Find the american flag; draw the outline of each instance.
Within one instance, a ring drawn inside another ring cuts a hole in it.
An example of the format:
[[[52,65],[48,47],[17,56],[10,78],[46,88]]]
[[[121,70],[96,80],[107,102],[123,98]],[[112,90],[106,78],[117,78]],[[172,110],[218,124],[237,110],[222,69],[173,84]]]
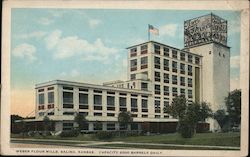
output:
[[[159,35],[159,30],[151,25],[147,25],[149,26],[149,31],[148,29],[149,32],[154,34],[155,35]]]

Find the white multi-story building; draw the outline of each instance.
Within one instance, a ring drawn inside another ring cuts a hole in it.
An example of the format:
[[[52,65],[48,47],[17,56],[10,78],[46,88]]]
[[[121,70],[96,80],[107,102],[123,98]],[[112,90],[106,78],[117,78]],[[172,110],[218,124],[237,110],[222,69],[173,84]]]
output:
[[[87,122],[84,129],[85,131],[108,130],[122,130],[125,126],[119,126],[118,119],[119,113],[123,111],[131,111],[134,122],[128,128],[132,130],[140,130],[152,132],[174,132],[177,120],[164,112],[164,107],[170,105],[174,97],[178,95],[182,95],[186,97],[190,103],[195,101],[199,102],[204,101],[210,103],[212,110],[215,111],[223,106],[225,98],[229,91],[229,64],[230,57],[229,48],[226,44],[227,36],[227,22],[214,14],[210,14],[190,20],[184,22],[185,48],[181,49],[176,48],[160,43],[154,41],[150,41],[129,47],[128,50],[128,81],[118,81],[106,82],[102,85],[98,85],[66,81],[57,80],[39,84],[36,85],[36,121],[42,121],[45,115],[54,121],[54,129],[57,131],[70,129],[77,125],[74,122],[74,116],[78,113],[86,115]],[[210,129],[215,130],[217,126],[215,122],[210,120]]]

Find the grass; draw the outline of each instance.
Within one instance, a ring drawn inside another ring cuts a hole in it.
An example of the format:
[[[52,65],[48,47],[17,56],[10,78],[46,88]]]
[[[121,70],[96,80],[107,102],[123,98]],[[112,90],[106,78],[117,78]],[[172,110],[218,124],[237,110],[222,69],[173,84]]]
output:
[[[164,146],[148,145],[141,145],[125,144],[107,144],[103,145],[99,145],[94,147],[97,148],[113,148],[111,149],[116,148],[136,148],[141,149],[139,148],[144,149],[163,149],[180,150],[235,150],[235,149],[219,148],[210,148],[194,147],[183,147],[177,146],[179,147],[175,146]]]
[[[149,143],[170,144],[191,145],[199,145],[220,146],[227,146],[240,147],[240,133],[236,132],[231,132],[229,133],[198,133],[192,138],[183,138],[178,134],[177,133],[173,134],[162,134],[158,135],[142,136],[119,137],[115,137],[111,139],[105,141],[120,141],[134,143]],[[28,138],[42,139],[46,139],[67,140],[88,141],[102,141],[97,139],[96,139],[94,135],[88,134],[84,134],[86,135],[80,135],[77,137],[70,137],[50,136],[44,137],[40,136],[28,137]],[[11,135],[12,138],[21,138],[20,135]],[[141,147],[137,145],[136,145],[136,148]],[[135,147],[130,145],[129,145],[128,147]],[[161,146],[156,146],[159,147]]]

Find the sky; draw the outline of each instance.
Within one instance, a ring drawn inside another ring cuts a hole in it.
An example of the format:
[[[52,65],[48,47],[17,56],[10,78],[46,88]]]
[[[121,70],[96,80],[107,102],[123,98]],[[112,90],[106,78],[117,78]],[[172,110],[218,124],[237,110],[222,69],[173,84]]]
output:
[[[11,114],[18,114],[22,116],[34,115],[35,105],[35,84],[57,79],[99,84],[103,82],[115,80],[127,80],[127,52],[126,48],[133,45],[148,41],[148,23],[159,29],[159,36],[155,36],[151,35],[151,40],[163,43],[180,49],[184,48],[184,21],[190,19],[211,13],[212,12],[217,15],[228,21],[228,46],[231,47],[230,70],[230,86],[231,90],[239,88],[240,40],[240,11],[210,11],[160,10],[137,10],[94,9],[34,9],[16,8],[11,10]]]

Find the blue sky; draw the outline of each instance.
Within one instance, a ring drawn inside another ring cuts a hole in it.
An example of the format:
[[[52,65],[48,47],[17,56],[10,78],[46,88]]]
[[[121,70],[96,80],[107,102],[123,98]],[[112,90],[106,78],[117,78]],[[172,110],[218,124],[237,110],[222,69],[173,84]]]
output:
[[[11,88],[15,90],[33,90],[36,83],[57,79],[61,79],[93,83],[100,83],[117,79],[126,80],[127,74],[127,54],[126,47],[143,42],[148,41],[148,23],[159,29],[159,36],[151,36],[151,39],[180,49],[184,47],[183,42],[183,24],[185,20],[208,14],[212,12],[228,21],[228,44],[231,48],[231,81],[238,81],[239,75],[240,34],[240,12],[236,11],[210,11],[147,10],[126,10],[96,9],[20,9],[14,8],[11,12]]]

